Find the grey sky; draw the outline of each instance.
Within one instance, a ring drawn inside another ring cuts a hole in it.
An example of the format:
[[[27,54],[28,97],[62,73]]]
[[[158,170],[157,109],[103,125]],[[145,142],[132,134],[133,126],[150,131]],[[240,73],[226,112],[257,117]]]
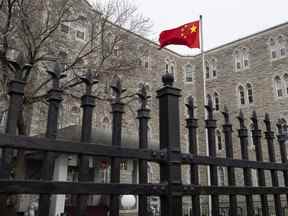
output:
[[[154,25],[151,34],[149,38],[157,41],[159,33],[163,30],[176,27],[191,21],[198,19],[200,14],[203,14],[204,32],[204,46],[205,50],[215,47],[220,45],[257,32],[265,29],[288,21],[288,0],[201,0],[134,0],[135,4],[139,6],[139,11],[145,16],[151,18]],[[183,54],[194,54],[200,52],[197,50],[193,50],[180,46],[168,46],[168,48]]]

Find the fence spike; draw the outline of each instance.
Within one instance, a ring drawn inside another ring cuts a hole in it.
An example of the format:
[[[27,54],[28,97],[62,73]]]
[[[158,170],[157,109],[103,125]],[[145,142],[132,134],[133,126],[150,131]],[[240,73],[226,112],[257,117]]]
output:
[[[240,108],[239,116],[237,117],[239,121],[240,125],[241,130],[242,129],[245,128],[245,120],[244,115],[242,110]]]
[[[98,80],[94,79],[93,72],[89,69],[85,76],[78,77],[82,80],[81,81],[86,85],[86,94],[89,95],[91,94],[92,89],[93,85],[94,85],[98,83]]]
[[[230,120],[229,111],[226,105],[224,105],[224,111],[222,113],[224,117],[225,123],[228,124],[230,123]]]
[[[254,110],[252,113],[251,121],[252,119],[254,129],[257,130],[258,128],[258,119],[256,111]]]
[[[208,101],[207,99],[207,105],[204,107],[207,109],[208,115],[208,119],[213,119],[213,105],[212,98],[209,94],[207,97]]]
[[[190,118],[194,118],[194,110],[195,108],[194,104],[194,100],[193,96],[189,96],[187,100],[187,101],[186,105],[189,117]]]
[[[141,107],[141,109],[145,109],[147,108],[148,100],[148,99],[152,97],[149,95],[148,96],[147,90],[147,86],[143,84],[139,90],[137,94],[138,98],[139,96]]]
[[[265,117],[264,122],[266,126],[267,131],[271,131],[271,124],[270,117],[268,113],[265,113]]]
[[[174,81],[174,77],[173,74],[169,73],[165,73],[162,77],[162,81],[165,87],[166,86],[173,86]]]
[[[127,89],[123,89],[122,84],[122,83],[119,77],[116,77],[113,81],[111,87],[115,94],[115,101],[120,102],[121,98],[121,96],[126,90]]]

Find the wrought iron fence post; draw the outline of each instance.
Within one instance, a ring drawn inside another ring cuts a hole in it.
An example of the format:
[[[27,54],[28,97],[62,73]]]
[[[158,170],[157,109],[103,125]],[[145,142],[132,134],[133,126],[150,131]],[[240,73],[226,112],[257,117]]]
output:
[[[248,151],[248,131],[245,125],[245,121],[244,116],[242,111],[240,111],[238,118],[240,125],[240,129],[238,130],[239,138],[240,138],[241,154],[242,160],[249,160]],[[246,197],[247,216],[253,216],[254,214],[253,197],[251,194],[247,194]],[[244,185],[247,186],[252,186],[251,173],[251,169],[249,168],[243,168],[244,180]]]
[[[256,160],[262,162],[263,160],[263,156],[261,140],[261,131],[259,128],[258,124],[258,120],[257,115],[255,111],[254,110],[251,119],[253,123],[253,128],[252,132],[253,142],[255,146],[256,154]],[[267,196],[262,194],[261,196],[260,194],[262,208],[262,212],[263,216],[268,216],[269,212],[269,210]],[[266,187],[265,174],[263,169],[257,169],[258,171],[258,182],[259,186],[260,186]]]
[[[287,156],[287,152],[286,145],[287,135],[285,134],[283,126],[278,122],[277,124],[278,132],[278,137],[277,135],[279,146],[280,144],[280,148],[281,162],[283,163],[287,163],[288,161]],[[283,171],[284,179],[284,183],[287,188],[288,186],[288,171],[286,170]],[[288,206],[288,194],[286,194],[286,200]]]
[[[226,158],[231,159],[233,159],[233,148],[232,135],[233,131],[232,128],[232,124],[230,123],[230,119],[229,112],[226,106],[224,108],[224,112],[222,112],[222,113],[224,117],[224,122],[223,129],[226,153]],[[229,195],[229,203],[230,201],[229,210],[229,215],[232,216],[237,215],[237,199],[236,195]],[[234,186],[236,185],[235,174],[235,168],[233,167],[229,167],[227,168],[228,172],[228,185],[230,186]]]
[[[138,111],[138,115],[137,117],[139,121],[139,148],[142,149],[148,149],[148,122],[150,118],[150,111],[147,107],[147,100],[151,97],[147,95],[147,91],[145,85],[143,85],[138,94],[139,100],[140,98],[141,105],[140,109]],[[141,160],[139,160],[139,183],[142,184],[147,184],[148,182],[148,174],[147,161]],[[148,201],[147,196],[141,195],[139,195],[139,211],[138,215],[141,216],[147,216],[148,214]]]
[[[180,133],[179,110],[179,99],[181,90],[174,87],[173,86],[174,79],[172,74],[165,74],[162,79],[164,85],[161,89],[157,91],[157,97],[159,100],[159,112],[160,134],[160,149],[164,151],[166,150],[168,155],[167,162],[160,164],[160,179],[161,183],[168,183],[168,189],[167,194],[161,197],[161,216],[169,216],[182,215],[182,196],[176,193],[176,187],[182,184],[181,179],[181,162],[179,157],[176,155],[180,153]]]
[[[188,99],[188,103],[186,105],[188,112],[188,117],[186,120],[186,128],[188,128],[189,147],[189,151],[192,156],[198,154],[197,137],[197,131],[198,125],[197,120],[194,115],[195,108],[193,98],[191,95]],[[190,167],[190,174],[191,184],[194,185],[199,185],[199,178],[198,165],[192,164]],[[199,195],[192,195],[192,214],[196,216],[200,216],[200,199]]]
[[[269,115],[266,112],[264,122],[266,126],[266,128],[265,137],[267,141],[269,158],[270,162],[276,162],[275,152],[274,143],[274,133],[271,128],[271,124]],[[276,216],[282,216],[281,203],[280,195],[278,194],[274,194],[274,201]],[[272,186],[275,187],[279,187],[278,175],[276,170],[271,170]]]
[[[59,85],[61,77],[62,78],[66,76],[62,74],[63,68],[59,63],[55,62],[51,68],[48,68],[47,72],[51,75],[53,80],[53,84],[52,89],[48,91],[48,104],[49,102],[48,115],[46,137],[52,139],[56,139],[57,135],[58,121],[58,116],[60,104],[62,102],[62,98],[63,90],[60,89]],[[53,174],[54,163],[54,159],[55,153],[48,152],[44,155],[42,171],[42,176],[41,174],[43,180],[52,180]],[[39,215],[44,216],[48,216],[50,207],[50,195],[46,194],[41,194],[39,201]]]
[[[91,141],[92,121],[93,117],[93,112],[95,105],[95,97],[91,95],[92,93],[92,86],[98,82],[93,80],[93,76],[91,71],[89,71],[86,77],[81,77],[81,79],[86,86],[86,90],[85,94],[81,97],[81,106],[83,109],[82,125],[81,132],[81,142],[83,142],[87,143]],[[80,183],[82,181],[86,182],[90,180],[89,169],[89,156],[87,156],[80,154],[79,157],[79,179]],[[82,195],[78,196],[78,201],[76,213],[77,216],[84,216],[86,215],[86,211],[88,199],[88,195]]]
[[[126,90],[122,88],[121,81],[117,78],[114,83],[111,87],[115,94],[115,98],[113,100],[111,105],[112,107],[113,122],[112,123],[112,146],[116,147],[121,147],[122,129],[122,116],[124,112],[124,103],[121,102],[121,96]],[[115,157],[111,158],[111,183],[120,183],[120,159],[118,158],[113,158]],[[117,195],[111,195],[110,200],[110,215],[113,216],[119,216],[119,196]]]
[[[8,94],[10,97],[9,101],[8,114],[7,122],[5,130],[5,133],[11,135],[17,135],[17,123],[19,116],[20,111],[23,109],[24,90],[26,83],[24,77],[28,76],[27,74],[31,67],[30,65],[23,65],[23,56],[18,52],[12,49],[6,56],[10,69],[14,72],[15,76],[14,80],[11,80],[8,85]],[[2,166],[3,172],[0,173],[4,174],[1,178],[9,178],[11,173],[12,166],[13,150],[11,149],[2,149]]]
[[[213,104],[212,99],[209,95],[208,99],[208,103],[206,107],[205,105],[208,115],[208,116],[207,120],[205,120],[207,131],[208,136],[209,156],[211,159],[216,158],[216,144],[215,137],[216,121],[214,118],[213,113]],[[218,184],[218,177],[217,166],[213,165],[210,165],[210,175],[211,185],[213,186],[217,186]],[[214,194],[211,195],[212,199],[212,215],[214,216],[218,216],[219,214],[219,196],[217,195],[212,195]]]

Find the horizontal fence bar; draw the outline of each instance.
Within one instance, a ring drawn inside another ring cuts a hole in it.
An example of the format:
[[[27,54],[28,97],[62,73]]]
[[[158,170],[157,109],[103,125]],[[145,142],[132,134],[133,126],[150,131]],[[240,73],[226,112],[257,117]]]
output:
[[[184,196],[197,195],[241,195],[282,194],[288,194],[288,187],[258,187],[236,186],[209,186],[189,185],[169,186],[166,184],[138,184],[104,183],[80,182],[66,182],[46,181],[4,180],[0,180],[0,194],[72,194],[102,194],[106,195],[113,194],[117,195],[126,194],[159,196],[168,194]]]
[[[85,182],[68,182],[46,181],[40,181],[35,180],[31,181],[19,180],[0,180],[0,194],[49,194],[113,194],[117,195],[124,194],[154,195],[163,195],[167,193],[166,188],[167,184],[131,184],[109,183],[105,184],[101,183]]]
[[[177,156],[183,165],[184,164],[188,164],[209,165],[214,165],[227,167],[244,168],[259,168],[267,170],[288,170],[288,163],[284,163],[266,162],[261,162],[246,160],[235,159],[221,158],[211,158],[208,156],[194,156],[190,154],[182,154]]]
[[[112,157],[130,159],[140,159],[150,161],[160,162],[164,162],[167,160],[166,156],[166,152],[162,151],[151,150],[143,149],[136,149],[111,146],[107,146],[96,144],[81,142],[77,142],[58,140],[53,140],[45,138],[32,137],[20,136],[12,136],[0,134],[0,148],[9,148],[36,151],[40,151],[61,153],[70,154],[80,154],[92,156],[107,157]]]
[[[9,148],[26,150],[43,151],[71,154],[80,154],[92,156],[105,157],[112,157],[130,159],[139,159],[164,163],[167,162],[167,154],[165,150],[161,150],[136,149],[98,145],[90,143],[75,142],[59,140],[53,140],[45,138],[18,136],[13,136],[0,134],[0,148]],[[173,157],[176,161],[180,161],[183,164],[212,165],[241,168],[249,168],[271,170],[277,170],[281,171],[288,170],[288,163],[262,162],[236,159],[218,158],[211,159],[209,156],[195,156],[191,154],[177,153],[173,153]]]

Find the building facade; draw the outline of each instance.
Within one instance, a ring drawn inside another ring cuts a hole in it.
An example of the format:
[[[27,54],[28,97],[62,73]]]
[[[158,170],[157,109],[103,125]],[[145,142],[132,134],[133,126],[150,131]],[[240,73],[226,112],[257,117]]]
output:
[[[166,72],[174,74],[175,86],[182,89],[182,96],[180,104],[181,135],[182,151],[188,153],[188,135],[185,127],[186,111],[185,104],[188,97],[192,95],[197,103],[196,116],[199,120],[198,139],[199,154],[207,155],[205,128],[205,120],[204,100],[209,94],[213,99],[216,119],[218,120],[216,133],[217,147],[217,154],[222,158],[225,154],[225,148],[222,127],[223,122],[222,113],[224,105],[229,109],[234,130],[233,140],[234,148],[234,157],[240,159],[240,146],[238,136],[236,132],[239,127],[237,119],[240,109],[244,112],[250,130],[252,126],[250,118],[254,109],[258,114],[259,119],[264,119],[264,114],[269,113],[275,129],[277,121],[286,123],[288,119],[288,22],[206,51],[205,52],[205,66],[203,71],[201,55],[184,56],[167,49],[158,50],[158,44],[131,32],[121,28],[116,31],[117,26],[113,26],[112,34],[124,34],[126,50],[133,50],[133,55],[138,52],[138,57],[137,67],[115,74],[111,73],[99,77],[99,84],[96,93],[103,98],[109,98],[112,94],[110,89],[111,81],[116,75],[123,81],[123,85],[131,93],[136,92],[140,85],[146,85],[152,97],[149,105],[151,110],[151,119],[149,125],[149,139],[151,143],[159,141],[158,122],[158,104],[155,91],[161,86],[161,76]],[[65,42],[56,45],[58,56],[65,57],[79,49],[79,45],[89,37],[90,25],[83,22],[78,25],[60,25],[59,34]],[[80,100],[67,94],[64,99],[59,118],[59,129],[74,125],[81,125],[81,115]],[[109,131],[111,126],[110,102],[98,100],[96,104],[93,122],[94,127]],[[42,103],[34,103],[30,130],[31,135],[41,134],[45,132],[47,112],[47,106]],[[129,135],[136,136],[138,126],[136,112],[138,105],[137,100],[132,100],[126,107],[124,116],[123,125]],[[121,165],[124,172],[122,182],[137,181],[137,173],[134,169],[135,161],[123,161]],[[109,182],[109,165],[104,167],[100,160],[91,165],[97,172],[95,181],[102,182]],[[70,181],[76,178],[75,169],[77,161],[67,155],[66,175],[60,177]],[[151,171],[150,182],[159,182],[159,167],[155,164],[151,164]],[[227,184],[227,172],[225,168],[218,167],[219,185]],[[209,184],[207,168],[200,168],[200,181],[203,186]],[[125,53],[121,53],[119,46],[114,46],[113,51],[112,61],[122,58]],[[255,150],[250,132],[249,135],[249,153],[251,159],[255,159]],[[189,184],[189,169],[183,166],[183,184]],[[183,198],[184,214],[189,216],[190,199]],[[209,199],[205,196],[202,200],[203,208],[203,214],[208,214]],[[137,205],[131,209],[122,209],[123,215],[134,215],[137,210]],[[156,216],[159,206],[158,198],[152,197],[151,201]],[[243,185],[243,172],[237,172],[237,185]],[[268,149],[263,137],[264,160],[268,160]],[[253,184],[258,185],[257,173],[253,171]],[[93,65],[93,56],[85,62],[85,66]],[[203,72],[205,78],[206,90],[204,91],[204,84]],[[277,156],[279,161],[279,149],[276,148]],[[1,123],[6,122],[3,114]],[[221,205],[226,206],[224,197]],[[81,13],[85,14],[85,10],[81,9]],[[260,126],[264,130],[262,120]],[[43,79],[40,75],[37,79]],[[273,201],[270,208],[273,209]],[[267,184],[272,185],[268,180]]]

